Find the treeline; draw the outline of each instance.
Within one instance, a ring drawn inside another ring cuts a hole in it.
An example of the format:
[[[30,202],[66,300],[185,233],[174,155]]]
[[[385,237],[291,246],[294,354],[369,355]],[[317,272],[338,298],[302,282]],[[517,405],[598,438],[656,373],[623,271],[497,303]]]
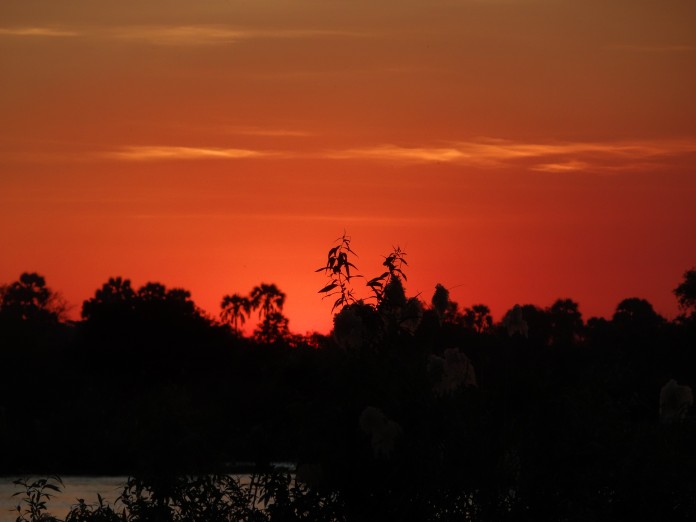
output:
[[[247,313],[258,305],[261,319],[253,337],[246,338],[230,323],[209,318],[192,302],[189,292],[150,282],[135,290],[128,279],[111,278],[82,305],[80,321],[64,321],[66,306],[60,296],[49,288],[41,275],[27,272],[0,290],[0,364],[5,373],[0,383],[0,474],[52,470],[64,473],[129,473],[154,469],[200,469],[226,462],[288,457],[287,445],[267,443],[284,405],[283,382],[276,379],[286,365],[297,365],[315,349],[319,336],[296,337],[287,331],[287,321],[281,313],[285,295],[274,286],[263,284],[253,290]],[[221,316],[226,319],[230,313],[225,305]]]
[[[533,305],[515,306],[496,324],[484,304],[461,309],[439,284],[429,302],[406,296],[405,254],[398,249],[385,257],[383,275],[356,280],[373,292],[370,301],[355,298],[356,273],[349,239],[344,237],[329,253],[321,269],[328,279],[320,291],[337,310],[331,335],[290,335],[282,310],[284,295],[275,285],[260,285],[247,296],[236,294],[223,297],[220,320],[207,317],[193,303],[188,292],[151,283],[134,290],[126,279],[112,278],[82,305],[82,321],[62,321],[63,304],[40,276],[28,273],[2,288],[0,304],[0,364],[4,372],[0,392],[0,473],[117,473],[143,476],[226,471],[233,462],[297,462],[297,478],[323,496],[340,496],[345,520],[520,520],[646,518],[692,519],[696,512],[696,421],[690,409],[696,377],[696,271],[690,269],[674,292],[684,313],[672,322],[660,317],[647,301],[633,297],[620,302],[612,318],[583,318],[577,302],[561,298],[546,309]],[[241,335],[241,324],[258,310],[260,323],[251,337]]]

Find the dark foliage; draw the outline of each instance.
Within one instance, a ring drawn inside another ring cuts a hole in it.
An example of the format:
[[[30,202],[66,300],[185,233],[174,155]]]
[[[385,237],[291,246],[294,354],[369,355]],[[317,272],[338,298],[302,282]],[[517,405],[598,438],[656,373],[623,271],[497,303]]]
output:
[[[690,410],[687,388],[696,386],[696,331],[692,320],[665,321],[646,300],[631,298],[620,302],[612,319],[583,318],[576,302],[561,298],[546,309],[526,304],[512,309],[495,325],[485,304],[460,310],[440,284],[430,306],[407,296],[402,257],[385,257],[386,274],[366,281],[374,301],[357,300],[349,283],[358,275],[343,241],[322,270],[338,285],[330,304],[339,299],[332,336],[291,336],[281,312],[285,295],[272,285],[259,285],[256,298],[223,300],[231,308],[225,325],[215,322],[196,309],[187,292],[150,283],[137,290],[121,278],[110,279],[84,306],[81,323],[60,322],[44,298],[45,281],[37,278],[3,287],[0,363],[7,372],[0,384],[0,473],[114,473],[138,476],[127,486],[118,509],[102,502],[76,505],[69,520],[607,520],[630,519],[693,520],[696,515],[696,420]],[[265,499],[274,501],[257,513],[249,511],[249,492],[225,474],[237,462],[251,462],[263,466],[275,461],[297,462],[295,474],[263,474]],[[261,320],[254,337],[244,337],[233,319],[235,313],[249,314],[254,302]],[[6,299],[8,288],[28,289],[27,297]]]

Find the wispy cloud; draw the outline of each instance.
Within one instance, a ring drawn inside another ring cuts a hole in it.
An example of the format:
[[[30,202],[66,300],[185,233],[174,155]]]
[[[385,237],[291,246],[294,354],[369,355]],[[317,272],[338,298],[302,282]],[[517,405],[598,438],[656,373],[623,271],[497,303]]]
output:
[[[461,161],[467,158],[467,154],[461,150],[454,148],[412,147],[405,147],[394,145],[382,145],[374,147],[329,151],[325,153],[325,157],[331,159],[361,159],[412,162],[456,162]]]
[[[609,162],[613,171],[620,167],[617,162],[629,167],[637,162],[643,163],[671,156],[696,153],[696,139],[651,141],[589,142],[529,143],[497,139],[486,138],[476,140],[450,143],[445,147],[413,147],[390,145],[325,152],[325,158],[342,159],[371,160],[406,163],[427,163],[438,162],[488,167],[503,166],[507,164],[525,162],[532,170],[551,172],[566,172],[601,167]]]
[[[318,30],[243,29],[217,25],[187,25],[185,26],[129,26],[113,29],[109,34],[114,37],[122,40],[139,41],[157,45],[205,45],[226,44],[255,39],[310,39],[332,37],[358,36],[358,33],[336,31]]]
[[[532,166],[531,169],[536,171],[558,173],[586,170],[591,167],[589,163],[581,161],[566,161],[568,162],[548,163],[544,163]]]
[[[153,145],[123,146],[115,149],[89,154],[87,159],[103,159],[123,161],[171,161],[259,159],[361,161],[381,162],[408,165],[440,163],[485,168],[504,168],[512,166],[533,171],[556,173],[583,171],[599,171],[614,172],[653,169],[678,158],[696,153],[696,138],[675,140],[596,142],[566,142],[532,143],[487,138],[469,141],[449,142],[442,146],[415,146],[383,145],[360,148],[325,150],[276,149],[272,150],[199,146],[175,146]],[[265,135],[305,135],[300,133],[249,128],[247,132]]]
[[[183,160],[228,159],[234,159],[255,158],[273,155],[273,152],[243,149],[221,148],[210,148],[175,146],[127,146],[115,151],[107,152],[99,155],[104,158],[131,161]]]
[[[0,28],[0,36],[40,37],[72,37],[79,36],[80,32],[49,27],[7,27],[3,28]]]
[[[249,40],[268,39],[309,39],[358,37],[364,35],[356,32],[309,29],[276,29],[242,28],[223,25],[135,25],[109,28],[87,27],[80,28],[38,27],[0,27],[0,36],[29,37],[83,37],[111,39],[167,46],[189,46],[229,44]]]

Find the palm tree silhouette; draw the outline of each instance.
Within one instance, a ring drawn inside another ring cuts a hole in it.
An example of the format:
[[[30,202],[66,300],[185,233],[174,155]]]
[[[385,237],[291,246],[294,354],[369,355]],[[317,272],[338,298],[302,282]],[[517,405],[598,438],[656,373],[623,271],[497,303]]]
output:
[[[493,323],[489,307],[484,304],[476,304],[469,308],[466,307],[464,317],[465,324],[475,332],[481,334],[491,329]]]
[[[240,331],[240,327],[245,323],[246,319],[251,310],[251,302],[249,298],[235,293],[236,294],[224,296],[221,303],[221,319],[232,326],[234,332],[238,334]]]
[[[251,307],[255,310],[259,310],[259,316],[267,319],[272,313],[281,313],[286,298],[286,294],[279,290],[275,284],[268,284],[262,283],[252,289],[250,297],[251,299]]]

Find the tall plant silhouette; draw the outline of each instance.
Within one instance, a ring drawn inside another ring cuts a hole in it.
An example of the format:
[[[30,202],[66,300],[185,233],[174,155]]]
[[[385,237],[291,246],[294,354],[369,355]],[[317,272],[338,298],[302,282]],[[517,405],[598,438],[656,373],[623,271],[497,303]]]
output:
[[[324,272],[330,282],[318,291],[326,295],[324,297],[336,297],[332,307],[333,310],[363,301],[355,297],[350,282],[352,278],[364,277],[356,273],[358,269],[349,259],[350,255],[357,257],[356,253],[350,248],[351,238],[345,234],[336,240],[337,244],[329,250],[326,265],[315,270],[315,272]],[[408,280],[401,267],[408,264],[405,259],[406,254],[398,246],[393,248],[392,252],[384,258],[383,266],[387,269],[381,275],[369,280],[366,284],[371,290],[378,305],[382,304],[390,289],[399,286],[402,279]]]
[[[389,294],[389,289],[402,288],[400,281],[402,278],[405,282],[407,278],[401,267],[408,264],[405,259],[406,253],[402,251],[400,247],[396,246],[389,255],[385,257],[383,264],[387,271],[383,272],[380,276],[374,278],[368,281],[367,285],[373,292],[378,304],[381,304]]]
[[[326,265],[319,268],[314,272],[324,272],[330,282],[318,291],[328,297],[337,296],[332,307],[332,311],[337,308],[342,308],[347,305],[357,302],[349,283],[352,277],[361,277],[355,273],[351,274],[351,268],[357,271],[357,267],[353,263],[349,261],[349,254],[358,257],[350,247],[351,238],[344,233],[341,237],[337,238],[337,244],[329,250]]]
[[[240,334],[240,327],[244,325],[246,321],[246,317],[250,314],[252,304],[250,298],[235,293],[235,294],[224,296],[221,303],[221,319],[226,323],[230,325],[236,334]]]

